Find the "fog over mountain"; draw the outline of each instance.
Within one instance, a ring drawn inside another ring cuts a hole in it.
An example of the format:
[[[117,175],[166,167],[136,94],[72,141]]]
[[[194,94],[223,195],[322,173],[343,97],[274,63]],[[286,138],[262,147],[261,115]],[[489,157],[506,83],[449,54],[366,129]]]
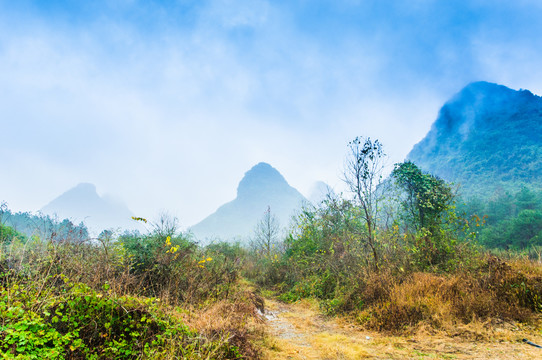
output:
[[[313,184],[310,190],[310,192],[307,199],[314,205],[317,206],[321,202],[326,199],[328,195],[335,195],[333,188],[329,186],[329,185],[322,181],[318,181]]]
[[[95,185],[88,183],[81,183],[57,197],[40,210],[45,214],[58,216],[60,219],[67,218],[71,220],[75,223],[84,222],[91,232],[95,233],[105,229],[133,229],[138,227],[137,223],[131,219],[133,215],[131,211],[122,203],[107,196],[101,196],[97,193]]]
[[[423,169],[445,179],[461,185],[461,193],[466,195],[489,196],[496,191],[513,190],[525,185],[541,187],[542,183],[542,98],[533,94],[528,90],[513,90],[508,87],[487,82],[476,82],[468,85],[444,105],[426,137],[413,147],[407,158],[417,164]]]
[[[236,198],[218,208],[216,212],[207,217],[197,224],[190,228],[197,240],[206,241],[217,239],[229,239],[234,238],[245,240],[252,236],[255,226],[262,217],[269,206],[271,211],[279,220],[281,227],[287,226],[295,212],[306,200],[302,194],[290,185],[278,171],[269,164],[261,162],[247,171],[238,186]]]
[[[305,194],[316,179],[335,186],[348,142],[358,135],[381,140],[392,163],[401,161],[427,131],[442,103],[465,84],[482,78],[542,94],[542,2],[533,0],[513,1],[273,1],[269,0],[149,1],[58,1],[0,1],[0,68],[0,107],[2,111],[2,171],[6,176],[0,176],[0,199],[17,211],[35,211],[76,183],[87,181],[124,200],[135,214],[151,219],[164,209],[178,216],[182,224],[194,224],[234,197],[239,175],[263,159],[276,166],[294,187]]]

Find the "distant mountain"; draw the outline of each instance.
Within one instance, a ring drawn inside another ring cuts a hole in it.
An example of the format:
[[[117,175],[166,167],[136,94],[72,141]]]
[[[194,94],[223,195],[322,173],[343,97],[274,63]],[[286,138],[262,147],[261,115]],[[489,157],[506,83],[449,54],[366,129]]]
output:
[[[421,168],[444,179],[461,185],[460,192],[467,196],[489,197],[497,190],[518,190],[522,185],[542,187],[542,98],[526,90],[515,91],[504,86],[485,82],[475,82],[465,87],[442,107],[436,120],[426,137],[414,147],[407,157]]]
[[[322,201],[326,199],[328,195],[334,196],[335,194],[332,188],[326,183],[321,181],[316,181],[312,186],[309,193],[308,200],[314,205],[319,205]]]
[[[131,218],[133,214],[125,205],[108,197],[100,197],[98,194],[94,185],[89,183],[81,183],[59,196],[41,209],[44,214],[55,215],[61,218],[67,218],[71,220],[75,223],[84,222],[91,231],[96,232],[106,229],[132,229],[138,226]]]
[[[246,172],[237,189],[237,196],[234,200],[223,205],[215,212],[190,229],[197,239],[204,242],[215,239],[229,239],[234,238],[245,240],[253,235],[254,228],[263,216],[269,205],[271,211],[278,219],[282,227],[289,225],[290,220],[296,209],[300,208],[306,199],[295,188],[291,187],[280,173],[267,163],[259,163]]]

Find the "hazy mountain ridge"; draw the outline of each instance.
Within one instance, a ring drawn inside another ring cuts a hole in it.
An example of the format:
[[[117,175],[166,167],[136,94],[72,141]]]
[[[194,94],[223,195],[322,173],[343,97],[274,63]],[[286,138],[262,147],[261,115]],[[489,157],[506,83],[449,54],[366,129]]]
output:
[[[65,218],[70,219],[76,222],[84,222],[89,228],[89,230],[98,231],[113,228],[132,229],[138,226],[131,218],[133,214],[126,206],[120,202],[115,200],[108,196],[98,196],[95,185],[88,183],[81,183],[57,197],[41,209],[44,214],[55,215],[61,218]]]
[[[332,197],[336,195],[332,187],[326,183],[322,181],[316,181],[312,186],[310,190],[309,194],[307,198],[313,205],[318,206],[322,201],[326,200],[328,196],[332,196]]]
[[[262,162],[256,165],[245,174],[238,186],[236,198],[218,208],[216,212],[212,214],[189,229],[198,240],[212,239],[216,238],[225,239],[234,238],[245,239],[251,236],[257,223],[262,217],[268,206],[279,221],[281,226],[287,226],[296,209],[300,208],[303,202],[307,201],[301,193],[289,185],[282,175],[270,165]]]
[[[525,184],[542,185],[542,98],[526,90],[515,91],[504,86],[485,82],[476,82],[468,85],[443,106],[431,129],[424,139],[414,146],[407,158],[417,164],[423,169],[450,181],[461,184],[461,192],[466,195],[489,196],[497,189],[517,189]]]

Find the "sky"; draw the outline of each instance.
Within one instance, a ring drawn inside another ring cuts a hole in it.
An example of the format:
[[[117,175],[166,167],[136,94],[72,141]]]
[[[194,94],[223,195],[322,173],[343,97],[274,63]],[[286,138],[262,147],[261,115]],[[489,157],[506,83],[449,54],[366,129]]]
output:
[[[179,218],[182,227],[193,225],[236,196],[236,187],[246,171],[261,161],[271,164],[296,188],[307,196],[314,181],[323,181],[341,190],[341,175],[348,143],[358,135],[381,140],[391,165],[404,159],[413,146],[425,136],[443,104],[470,82],[484,80],[542,95],[542,1],[351,0],[170,0],[24,1],[0,0],[0,198],[16,211],[36,211],[81,181],[95,184],[100,194],[107,194],[125,202],[136,216],[152,218],[164,210]]]

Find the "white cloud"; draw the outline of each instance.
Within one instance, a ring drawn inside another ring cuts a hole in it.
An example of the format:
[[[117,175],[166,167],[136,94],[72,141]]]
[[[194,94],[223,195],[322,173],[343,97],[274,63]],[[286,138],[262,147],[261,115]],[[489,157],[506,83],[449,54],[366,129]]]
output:
[[[340,186],[339,177],[347,142],[360,134],[381,139],[393,162],[402,160],[413,145],[422,138],[436,116],[440,105],[476,75],[517,87],[538,87],[540,76],[538,69],[540,53],[528,38],[515,44],[498,38],[490,43],[483,31],[471,32],[470,28],[484,28],[483,21],[476,19],[456,38],[429,17],[438,5],[390,9],[391,19],[383,18],[387,14],[364,15],[368,23],[358,23],[349,17],[334,20],[324,10],[318,19],[305,19],[301,9],[309,3],[222,0],[179,10],[128,1],[114,4],[88,19],[64,20],[38,12],[4,12],[0,29],[0,97],[3,137],[0,151],[9,157],[3,168],[11,176],[0,178],[0,200],[5,199],[15,208],[35,210],[78,182],[94,182],[102,193],[111,193],[123,199],[137,216],[151,217],[163,208],[177,214],[185,226],[193,224],[235,196],[236,187],[244,172],[259,161],[267,161],[280,170],[290,183],[306,193],[316,179]],[[358,5],[345,3],[339,14],[355,14]],[[445,24],[453,21],[446,12],[439,11]],[[443,31],[442,38],[423,30]],[[371,5],[363,2],[362,11],[371,11]]]

